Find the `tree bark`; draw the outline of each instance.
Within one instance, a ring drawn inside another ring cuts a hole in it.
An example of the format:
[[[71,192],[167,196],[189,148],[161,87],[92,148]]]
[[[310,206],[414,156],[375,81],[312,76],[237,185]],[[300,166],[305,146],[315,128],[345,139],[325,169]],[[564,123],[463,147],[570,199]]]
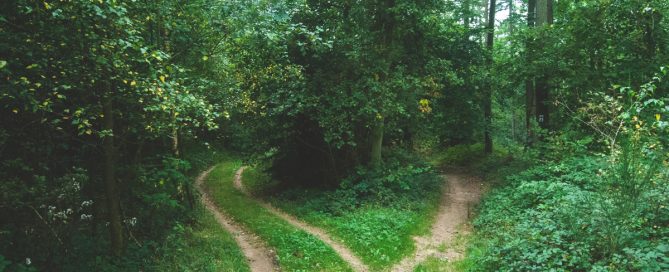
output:
[[[509,14],[509,19],[508,17],[509,26],[508,24],[509,30],[509,35],[512,35],[514,31],[513,17],[514,13],[514,1],[516,0],[508,0]]]
[[[488,2],[492,0],[482,0],[482,4],[484,9],[484,23],[487,29],[488,25],[489,27],[490,17],[490,2]],[[487,33],[485,32],[483,32],[483,36],[484,35],[481,40],[484,44],[486,42],[485,38],[487,37]]]
[[[384,127],[384,117],[376,118],[376,119],[373,125],[371,133],[371,148],[370,165],[375,168],[382,165],[382,153],[381,155],[383,141]]]
[[[548,83],[548,76],[545,72],[537,79],[535,88],[536,110],[536,119],[539,125],[543,129],[548,129],[550,124],[549,120],[550,110],[550,91]],[[551,25],[553,20],[552,9],[552,0],[537,0],[536,14],[537,12],[536,20],[537,26]]]
[[[493,142],[491,134],[492,126],[492,92],[493,94],[492,85],[493,79],[489,78],[487,81],[483,104],[484,118],[484,150],[486,154],[491,154],[493,151]],[[493,61],[494,31],[496,7],[496,0],[490,0],[490,5],[488,9],[487,29],[486,38],[486,47],[489,53],[488,64],[489,71],[492,72],[493,66]]]
[[[180,156],[179,147],[179,131],[175,124],[175,126],[176,127],[172,128],[172,137],[171,135],[172,141],[172,151],[174,156],[178,158]]]
[[[102,138],[103,142],[104,164],[104,179],[107,202],[110,236],[112,254],[119,257],[122,253],[124,241],[123,237],[120,204],[120,199],[115,174],[115,152],[114,137],[113,133],[114,129],[113,102],[110,93],[103,98],[103,130],[108,133],[111,132],[111,135],[107,135]]]
[[[462,5],[463,13],[463,22],[466,30],[469,30],[470,26],[470,20],[471,22],[470,13],[471,13],[470,8],[470,0],[464,0]]]
[[[525,83],[526,109],[525,124],[526,122],[526,147],[532,147],[533,138],[532,119],[534,115],[534,111],[535,107],[534,102],[535,101],[534,96],[535,85],[533,76],[528,76]],[[536,0],[529,0],[528,5],[527,22],[528,28],[532,28],[535,26],[536,8]],[[533,60],[532,53],[532,43],[530,38],[526,42],[526,61],[528,66]]]

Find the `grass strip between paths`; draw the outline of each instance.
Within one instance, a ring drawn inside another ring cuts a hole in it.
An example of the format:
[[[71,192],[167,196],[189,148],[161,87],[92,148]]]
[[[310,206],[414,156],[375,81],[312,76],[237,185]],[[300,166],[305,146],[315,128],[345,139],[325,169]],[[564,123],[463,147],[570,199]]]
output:
[[[367,264],[372,271],[381,271],[390,267],[415,251],[413,236],[420,236],[428,233],[438,208],[440,192],[436,191],[429,197],[422,199],[420,203],[407,203],[407,206],[412,205],[415,209],[402,209],[387,207],[373,206],[361,207],[341,215],[336,215],[318,212],[320,205],[331,205],[321,191],[315,191],[303,190],[289,198],[270,197],[266,199],[273,205],[309,224],[323,229],[341,241]],[[244,173],[244,183],[251,193],[262,191],[274,186],[274,182],[256,169],[250,167]]]
[[[296,228],[268,211],[233,187],[233,181],[236,170],[242,165],[239,161],[234,160],[221,163],[216,166],[205,182],[206,187],[216,204],[236,221],[255,233],[276,251],[280,266],[285,271],[351,271],[350,267],[327,245],[315,237],[303,231]]]

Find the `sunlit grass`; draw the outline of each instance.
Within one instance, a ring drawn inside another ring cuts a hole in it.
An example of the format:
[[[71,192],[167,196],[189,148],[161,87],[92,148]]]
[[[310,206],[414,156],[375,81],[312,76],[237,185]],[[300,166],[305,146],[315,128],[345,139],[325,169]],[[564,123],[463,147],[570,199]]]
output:
[[[220,164],[212,171],[206,181],[206,185],[217,205],[238,222],[256,234],[270,246],[276,250],[281,268],[285,271],[350,271],[348,265],[328,246],[317,238],[296,228],[274,215],[233,187],[233,180],[235,172],[242,164],[238,161],[229,161]],[[252,179],[254,177],[245,175],[244,179]]]

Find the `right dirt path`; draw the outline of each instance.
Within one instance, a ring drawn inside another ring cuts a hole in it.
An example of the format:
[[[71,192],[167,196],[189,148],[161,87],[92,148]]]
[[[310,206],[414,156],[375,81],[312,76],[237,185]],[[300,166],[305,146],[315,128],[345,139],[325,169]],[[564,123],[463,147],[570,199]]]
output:
[[[462,257],[462,252],[453,246],[457,235],[469,231],[464,226],[468,221],[472,213],[473,207],[479,202],[482,192],[482,183],[480,179],[471,175],[456,173],[448,173],[443,176],[446,183],[446,187],[442,196],[437,216],[429,234],[424,236],[414,237],[416,246],[416,250],[414,254],[405,258],[399,263],[393,267],[391,271],[413,271],[414,267],[431,256],[444,260],[452,261]]]

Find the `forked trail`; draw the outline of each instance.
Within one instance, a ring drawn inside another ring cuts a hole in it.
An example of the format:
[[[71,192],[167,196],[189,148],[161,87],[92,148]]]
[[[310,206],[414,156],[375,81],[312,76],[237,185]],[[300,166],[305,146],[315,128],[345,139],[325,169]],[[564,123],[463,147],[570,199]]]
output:
[[[473,207],[480,199],[482,191],[482,187],[481,180],[475,177],[462,174],[458,174],[451,173],[445,175],[446,185],[440,204],[437,216],[428,235],[418,237],[414,237],[416,245],[416,251],[413,256],[409,256],[393,267],[391,271],[403,272],[408,271],[413,271],[414,267],[431,256],[451,261],[462,257],[462,253],[457,251],[453,246],[454,241],[459,232],[468,232],[463,226],[468,220]]]
[[[274,207],[269,204],[258,199],[255,200],[270,212],[286,221],[292,225],[309,233],[317,237],[334,249],[340,257],[349,264],[354,271],[369,271],[366,265],[351,251],[346,246],[330,237],[324,230],[310,225]],[[234,181],[234,184],[236,188],[248,196],[252,197],[246,189],[242,182],[242,175],[246,167],[241,167],[236,173]]]
[[[259,272],[278,271],[280,270],[275,260],[276,260],[274,252],[266,247],[258,237],[249,232],[244,231],[242,227],[238,225],[227,215],[218,209],[203,186],[203,182],[208,175],[215,167],[211,167],[206,171],[200,174],[196,181],[196,186],[202,197],[202,201],[206,208],[213,214],[220,225],[233,236],[249,263],[250,270],[254,272]]]

